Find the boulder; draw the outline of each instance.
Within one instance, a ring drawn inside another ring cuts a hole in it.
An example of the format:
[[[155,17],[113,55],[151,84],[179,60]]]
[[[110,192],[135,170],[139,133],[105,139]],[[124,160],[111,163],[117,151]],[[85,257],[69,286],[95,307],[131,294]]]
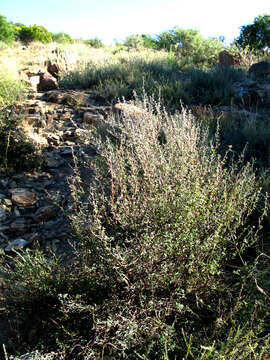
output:
[[[239,56],[231,54],[231,53],[226,50],[225,50],[219,53],[219,66],[228,66],[241,65],[241,61],[239,57]]]
[[[18,205],[20,205],[26,207],[35,205],[37,201],[37,197],[36,194],[24,188],[15,188],[11,190],[10,191],[12,195],[12,201]]]
[[[104,121],[104,120],[103,116],[99,114],[95,114],[90,112],[84,112],[83,117],[83,122],[86,123],[96,126],[99,126],[102,121]]]
[[[145,110],[138,107],[132,104],[126,103],[118,103],[113,106],[113,112],[119,115],[123,113],[130,115],[143,115],[145,112]]]
[[[38,85],[37,86],[37,90],[40,91],[46,91],[51,90],[58,89],[58,85],[57,81],[50,73],[46,72],[42,74],[40,74],[40,80]]]
[[[57,79],[58,77],[59,79],[60,70],[59,66],[57,64],[49,62],[47,66],[47,70],[49,74],[50,73],[53,77]]]
[[[251,79],[255,80],[264,81],[270,80],[270,62],[263,61],[254,64],[249,68],[248,73]]]
[[[28,243],[25,239],[21,238],[20,238],[13,240],[11,243],[6,246],[4,250],[7,252],[9,252],[15,250],[21,249],[28,245]]]

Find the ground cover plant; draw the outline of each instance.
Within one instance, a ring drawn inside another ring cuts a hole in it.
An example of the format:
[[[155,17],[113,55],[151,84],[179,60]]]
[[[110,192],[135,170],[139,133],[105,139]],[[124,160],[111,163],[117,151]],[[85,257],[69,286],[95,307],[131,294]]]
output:
[[[58,351],[58,358],[103,359],[235,359],[236,355],[248,359],[263,359],[269,357],[268,312],[265,302],[267,281],[266,270],[259,272],[261,262],[259,256],[255,264],[250,260],[258,255],[261,217],[266,210],[258,182],[251,164],[244,165],[240,158],[227,167],[226,160],[218,154],[217,146],[210,142],[208,132],[195,122],[191,114],[185,111],[170,117],[155,101],[145,97],[144,102],[138,104],[143,110],[140,114],[127,111],[123,117],[112,117],[110,121],[111,135],[105,142],[92,134],[99,154],[89,167],[95,172],[95,182],[88,187],[78,173],[70,182],[76,205],[70,220],[80,241],[76,249],[76,257],[69,267],[61,267],[61,260],[54,257],[47,258],[38,251],[18,254],[9,270],[3,263],[2,270],[9,274],[5,307],[17,315],[23,328],[33,329],[33,316],[35,319],[35,330],[21,334],[21,342],[27,344],[29,350]],[[244,252],[253,245],[253,254],[251,258]]]

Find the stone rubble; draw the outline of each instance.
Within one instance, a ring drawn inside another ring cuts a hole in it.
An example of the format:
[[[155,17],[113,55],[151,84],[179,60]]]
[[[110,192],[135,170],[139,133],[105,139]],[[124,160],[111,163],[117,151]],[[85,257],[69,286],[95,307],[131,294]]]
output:
[[[42,171],[38,171],[6,174],[0,178],[0,250],[10,253],[14,250],[38,246],[46,250],[52,250],[59,254],[65,253],[70,247],[69,243],[74,241],[74,234],[64,213],[73,210],[73,201],[69,184],[69,179],[73,174],[74,161],[73,156],[89,157],[97,155],[95,149],[88,143],[89,131],[100,122],[105,123],[107,114],[111,111],[111,107],[100,105],[92,94],[88,92],[54,90],[41,93],[34,93],[26,102],[17,104],[18,111],[24,111],[25,117],[23,123],[25,128],[30,129],[28,136],[42,144],[42,154],[45,164]],[[74,107],[77,101],[82,106]],[[94,121],[88,120],[90,115]]]

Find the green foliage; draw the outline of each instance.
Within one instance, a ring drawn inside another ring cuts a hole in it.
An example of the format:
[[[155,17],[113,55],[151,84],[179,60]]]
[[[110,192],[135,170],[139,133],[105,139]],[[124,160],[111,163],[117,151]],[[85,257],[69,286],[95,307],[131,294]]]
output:
[[[242,26],[239,38],[235,40],[242,48],[249,47],[253,50],[261,50],[266,47],[270,48],[270,15],[260,15],[255,18],[253,23],[248,25]]]
[[[177,52],[183,59],[184,63],[189,63],[196,66],[205,63],[216,63],[218,53],[222,50],[223,46],[222,41],[215,39],[204,39],[198,30],[189,29],[173,28],[175,29],[165,32],[158,35],[156,43],[158,48]]]
[[[67,34],[63,32],[58,32],[60,33],[54,33],[50,34],[52,35],[52,41],[63,44],[69,44],[73,42],[72,38]]]
[[[60,81],[60,86],[67,88],[90,88],[101,96],[108,102],[124,97],[128,99],[134,99],[134,91],[139,94],[142,94],[143,86],[148,93],[155,94],[156,98],[161,95],[168,108],[179,108],[181,99],[185,100],[185,95],[182,89],[180,73],[175,70],[175,66],[168,64],[167,54],[160,56],[155,52],[146,51],[145,53],[133,54],[129,55],[120,53],[107,58],[96,60],[94,59],[88,62],[83,69],[71,72],[63,76]]]
[[[156,47],[156,43],[155,42],[150,35],[140,34],[135,34],[130,36],[129,36],[125,39],[124,44],[126,46],[134,48],[139,48],[143,47],[148,48],[154,48]]]
[[[24,25],[19,29],[18,34],[19,40],[26,44],[28,44],[33,41],[39,41],[43,43],[47,43],[52,42],[52,37],[51,33],[42,26],[35,25],[31,26],[26,26]]]
[[[25,87],[21,81],[14,77],[14,73],[13,75],[9,73],[7,69],[4,68],[2,63],[2,67],[0,70],[0,111],[2,111],[6,108],[12,105],[17,101],[23,98],[24,98],[25,91]]]
[[[94,39],[89,39],[84,41],[85,44],[91,46],[89,47],[100,48],[104,46],[101,40],[97,38],[92,38]]]
[[[236,69],[229,67],[224,66],[220,67],[216,66],[209,71],[205,71],[197,69],[191,69],[186,75],[185,90],[189,97],[191,104],[212,105],[230,105],[233,101],[234,97],[233,86],[232,88],[233,83],[238,82],[245,79],[245,73],[240,69]]]
[[[12,26],[13,25],[10,25],[4,16],[0,14],[0,41],[2,41],[8,44],[12,43],[15,39],[14,30]]]
[[[245,78],[245,73],[241,70],[228,67],[215,67],[207,71],[192,68],[184,73],[180,73],[179,68],[179,64],[177,54],[173,51],[168,52],[149,51],[145,52],[135,53],[129,56],[120,53],[113,57],[109,57],[98,61],[89,61],[82,70],[77,70],[64,75],[60,82],[61,87],[72,88],[80,87],[85,88],[90,88],[95,91],[107,101],[117,101],[117,99],[124,97],[129,100],[134,98],[134,91],[138,94],[142,94],[142,88],[144,87],[147,93],[152,93],[157,99],[160,95],[169,110],[180,109],[180,101],[187,105],[201,104],[216,105],[230,105],[234,100],[233,84],[242,80]]]

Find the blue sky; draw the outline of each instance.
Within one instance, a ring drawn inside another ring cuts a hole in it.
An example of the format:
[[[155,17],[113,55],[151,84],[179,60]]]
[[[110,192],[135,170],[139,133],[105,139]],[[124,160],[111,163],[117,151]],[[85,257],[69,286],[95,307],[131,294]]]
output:
[[[225,36],[227,44],[239,35],[240,26],[253,22],[254,18],[260,14],[270,14],[270,0],[258,0],[254,1],[244,0],[167,0],[50,0],[0,0],[0,14],[4,15],[9,21],[20,22],[29,25],[37,24],[45,26],[50,32],[58,32],[63,31],[69,34],[74,38],[88,38],[99,37],[105,44],[113,43],[114,39],[121,41],[127,36],[138,33],[144,33],[154,35],[177,26],[186,29],[199,29],[203,37],[214,37]]]

